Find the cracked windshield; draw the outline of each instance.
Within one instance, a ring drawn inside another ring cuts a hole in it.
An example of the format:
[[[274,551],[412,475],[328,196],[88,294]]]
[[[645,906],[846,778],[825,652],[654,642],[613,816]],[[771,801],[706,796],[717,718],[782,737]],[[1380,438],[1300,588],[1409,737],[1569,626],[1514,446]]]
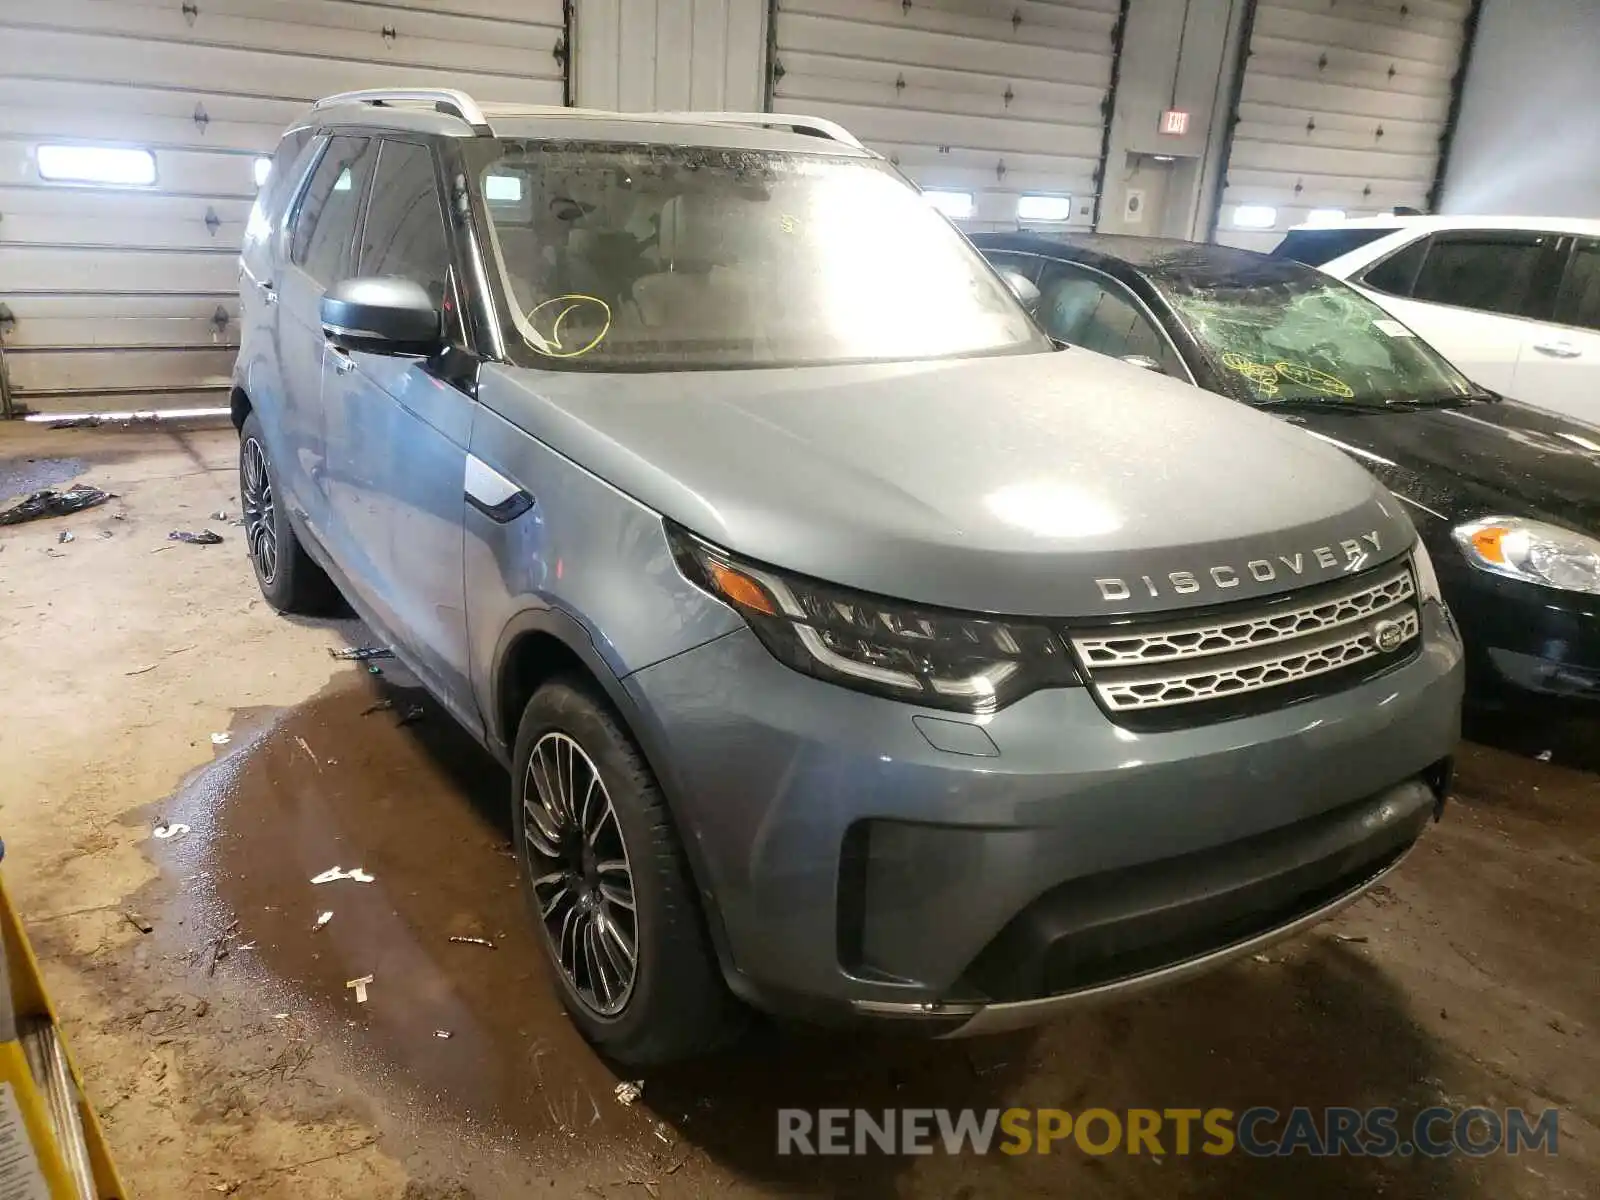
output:
[[[1463,375],[1404,326],[1350,287],[1332,279],[1309,281],[1271,263],[1252,265],[1248,272],[1219,272],[1215,268],[1162,263],[1151,274],[1233,394],[1255,404],[1320,402],[1364,406],[1456,405],[1479,391]]]
[[[755,367],[1046,351],[1050,347],[1006,288],[948,222],[882,164],[840,157],[670,146],[546,144],[500,141],[497,156],[480,171],[481,188],[530,365],[617,370]]]

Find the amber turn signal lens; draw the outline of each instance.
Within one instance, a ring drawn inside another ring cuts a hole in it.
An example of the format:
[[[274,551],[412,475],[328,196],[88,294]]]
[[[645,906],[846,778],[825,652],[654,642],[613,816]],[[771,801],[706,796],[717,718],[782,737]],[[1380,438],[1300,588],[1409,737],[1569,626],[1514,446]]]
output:
[[[1506,560],[1501,543],[1509,531],[1502,526],[1487,526],[1472,533],[1471,540],[1473,547],[1485,561],[1504,564]]]
[[[734,604],[773,616],[778,615],[777,608],[762,586],[747,576],[724,564],[712,561],[706,564],[712,580],[720,592]]]

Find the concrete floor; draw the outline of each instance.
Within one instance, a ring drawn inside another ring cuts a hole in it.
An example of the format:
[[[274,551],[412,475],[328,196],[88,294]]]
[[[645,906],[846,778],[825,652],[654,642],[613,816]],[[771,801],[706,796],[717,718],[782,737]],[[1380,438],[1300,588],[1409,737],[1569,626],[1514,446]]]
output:
[[[1516,1197],[1593,1196],[1600,1160],[1600,775],[1467,745],[1456,804],[1389,884],[1313,934],[1200,981],[1024,1034],[956,1045],[763,1029],[719,1060],[644,1075],[644,1099],[624,1108],[611,1095],[619,1077],[570,1031],[545,980],[508,852],[503,775],[387,662],[379,675],[329,658],[326,649],[363,641],[356,622],[284,620],[260,602],[236,528],[207,514],[237,509],[232,432],[9,429],[0,430],[0,485],[72,475],[120,494],[95,511],[0,531],[0,820],[7,884],[21,907],[127,1183],[138,1197],[428,1198],[839,1195],[925,1197],[1075,1196]],[[781,1106],[1247,1107],[1253,1104],[1559,1107],[1560,1155],[1470,1160],[1035,1156],[815,1159],[776,1157],[774,1110]],[[168,543],[168,530],[211,526],[228,540],[210,547]],[[376,882],[308,883],[333,865],[365,867]],[[150,833],[160,819],[189,823],[189,835],[159,842]],[[345,982],[373,975],[364,1006]]]

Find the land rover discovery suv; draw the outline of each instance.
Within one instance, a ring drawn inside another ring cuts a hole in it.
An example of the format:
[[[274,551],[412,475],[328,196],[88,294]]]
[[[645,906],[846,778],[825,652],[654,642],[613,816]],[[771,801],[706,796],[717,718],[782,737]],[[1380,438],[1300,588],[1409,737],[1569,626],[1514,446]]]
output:
[[[481,107],[460,92],[381,91],[322,100],[283,138],[251,219],[242,256],[243,338],[233,394],[249,555],[265,597],[283,611],[318,606],[335,588],[458,720],[507,765],[525,893],[566,1006],[585,1035],[621,1061],[663,1061],[717,1044],[747,1005],[818,1020],[897,1019],[942,1035],[1002,1029],[1224,961],[1319,920],[1395,866],[1444,802],[1459,716],[1462,652],[1424,552],[1400,504],[1346,456],[1271,418],[1098,355],[1054,346],[978,253],[890,165],[831,122],[770,114],[631,114]]]

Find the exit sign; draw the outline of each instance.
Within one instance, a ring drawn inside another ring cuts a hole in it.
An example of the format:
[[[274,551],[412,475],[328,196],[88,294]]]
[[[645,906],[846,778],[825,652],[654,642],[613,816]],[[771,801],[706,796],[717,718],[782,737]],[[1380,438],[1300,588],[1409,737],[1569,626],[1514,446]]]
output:
[[[1162,112],[1160,124],[1160,133],[1164,135],[1182,136],[1186,134],[1189,126],[1190,115],[1189,111],[1172,109]]]

